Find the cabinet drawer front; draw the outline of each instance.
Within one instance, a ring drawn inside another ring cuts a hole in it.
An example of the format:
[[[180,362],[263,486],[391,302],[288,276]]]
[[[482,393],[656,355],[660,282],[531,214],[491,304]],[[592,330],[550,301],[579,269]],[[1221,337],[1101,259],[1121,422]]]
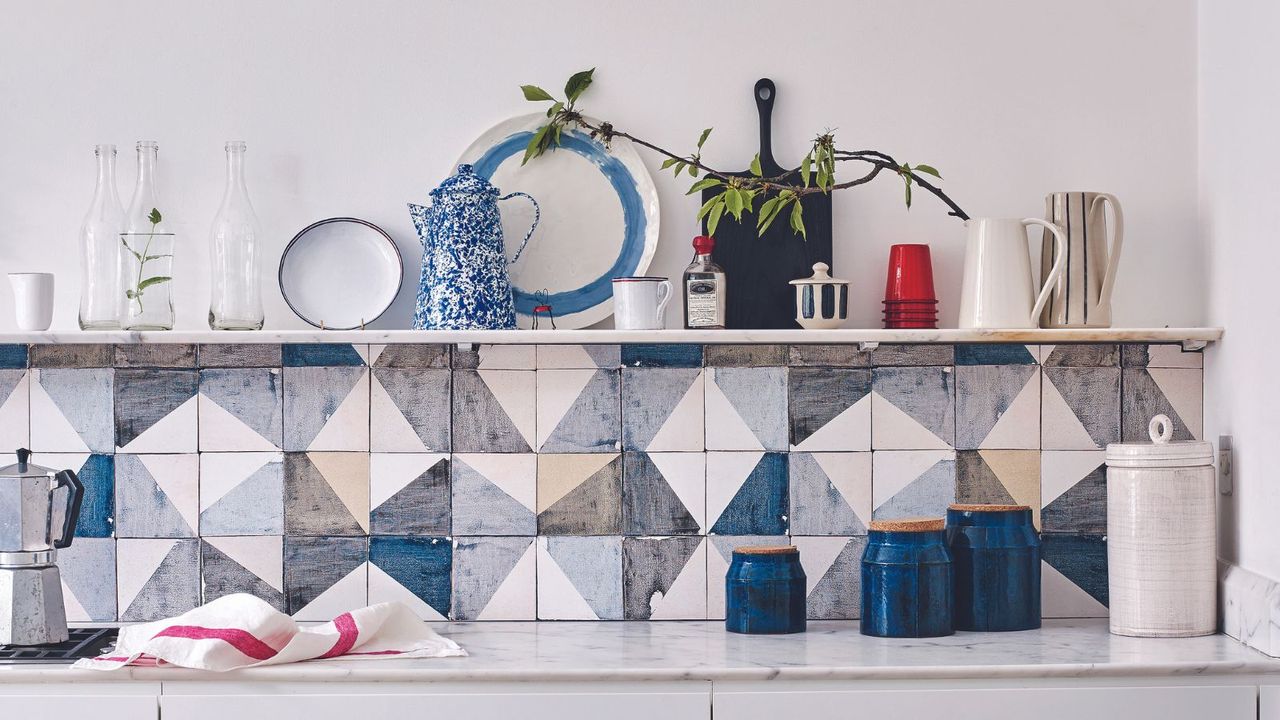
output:
[[[0,695],[0,717],[11,718],[26,716],[34,718],[92,718],[96,720],[157,720],[159,713],[157,696],[137,695],[93,695],[79,694],[57,695],[45,694],[41,695]],[[50,692],[55,691],[56,686],[51,686]]]
[[[710,692],[683,693],[502,693],[263,695],[174,695],[161,697],[162,720],[226,720],[230,717],[312,720],[361,720],[367,718],[417,717],[455,717],[473,720],[617,720],[710,720]]]
[[[1254,686],[1224,686],[1220,687],[1076,688],[891,691],[825,691],[741,692],[716,690],[714,702],[716,720],[777,720],[781,717],[802,717],[806,720],[846,720],[855,715],[863,717],[945,717],[949,720],[990,720],[994,718],[1028,717],[1037,720],[1089,720],[1093,718],[1122,718],[1129,720],[1251,720],[1256,717],[1257,691]]]

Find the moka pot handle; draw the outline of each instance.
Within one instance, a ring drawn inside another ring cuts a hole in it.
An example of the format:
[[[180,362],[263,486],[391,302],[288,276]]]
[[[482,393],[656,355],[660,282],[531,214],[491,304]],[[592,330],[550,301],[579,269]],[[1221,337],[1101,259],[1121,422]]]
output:
[[[69,547],[72,543],[82,504],[84,488],[74,472],[70,470],[62,470],[55,474],[56,488],[65,486],[69,488],[64,525],[58,538],[54,541],[54,548],[59,549]]]

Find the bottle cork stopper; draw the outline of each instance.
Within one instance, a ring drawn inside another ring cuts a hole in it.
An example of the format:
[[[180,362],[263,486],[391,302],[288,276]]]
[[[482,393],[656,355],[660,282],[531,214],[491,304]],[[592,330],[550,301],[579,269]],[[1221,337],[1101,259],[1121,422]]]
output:
[[[798,548],[788,545],[786,546],[745,546],[734,548],[735,553],[751,555],[771,555],[794,554],[798,553]]]
[[[1030,510],[1030,507],[1025,505],[1001,504],[964,504],[958,503],[949,505],[949,509],[964,512],[1005,512]]]
[[[923,532],[940,531],[945,528],[945,521],[941,518],[906,518],[893,520],[872,520],[869,526],[870,530],[889,532]]]

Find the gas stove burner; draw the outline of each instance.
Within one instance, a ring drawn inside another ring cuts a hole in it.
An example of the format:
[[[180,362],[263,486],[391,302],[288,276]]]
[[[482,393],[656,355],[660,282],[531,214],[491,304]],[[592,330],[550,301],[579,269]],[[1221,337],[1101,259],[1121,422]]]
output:
[[[0,645],[0,665],[29,664],[70,664],[81,658],[92,657],[99,655],[114,643],[118,632],[116,628],[77,627],[69,629],[69,639],[65,642],[49,645],[20,646],[16,645]]]

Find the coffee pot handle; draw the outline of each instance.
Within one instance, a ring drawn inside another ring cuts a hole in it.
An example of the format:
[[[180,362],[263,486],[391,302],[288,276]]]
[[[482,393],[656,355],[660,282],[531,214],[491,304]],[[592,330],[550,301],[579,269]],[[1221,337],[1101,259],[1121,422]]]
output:
[[[1108,307],[1111,297],[1123,239],[1123,215],[1120,204],[1114,195],[1100,192],[1093,200],[1089,209],[1090,216],[1101,210],[1101,204],[1110,205],[1113,222],[1113,237],[1108,252],[1108,264],[1103,280],[1098,303],[1100,307]]]
[[[1029,316],[1033,324],[1038,327],[1042,311],[1059,279],[1063,274],[1067,257],[1067,250],[1065,233],[1060,227],[1050,222],[1037,218],[1027,218],[1022,221],[1023,226],[1032,225],[1038,225],[1042,226],[1053,234],[1056,244],[1056,260],[1045,280]]]
[[[64,523],[60,536],[55,540],[54,547],[58,549],[69,547],[72,543],[82,504],[84,488],[74,472],[70,470],[61,470],[54,476],[57,484],[54,488],[65,486],[69,488],[67,499],[67,506]]]
[[[540,219],[540,207],[534,198],[526,193],[520,192],[514,192],[498,198],[500,201],[516,197],[522,197],[527,199],[533,206],[535,215],[531,226],[521,242],[514,257],[509,262],[511,265],[517,262],[519,258],[536,228]]]

